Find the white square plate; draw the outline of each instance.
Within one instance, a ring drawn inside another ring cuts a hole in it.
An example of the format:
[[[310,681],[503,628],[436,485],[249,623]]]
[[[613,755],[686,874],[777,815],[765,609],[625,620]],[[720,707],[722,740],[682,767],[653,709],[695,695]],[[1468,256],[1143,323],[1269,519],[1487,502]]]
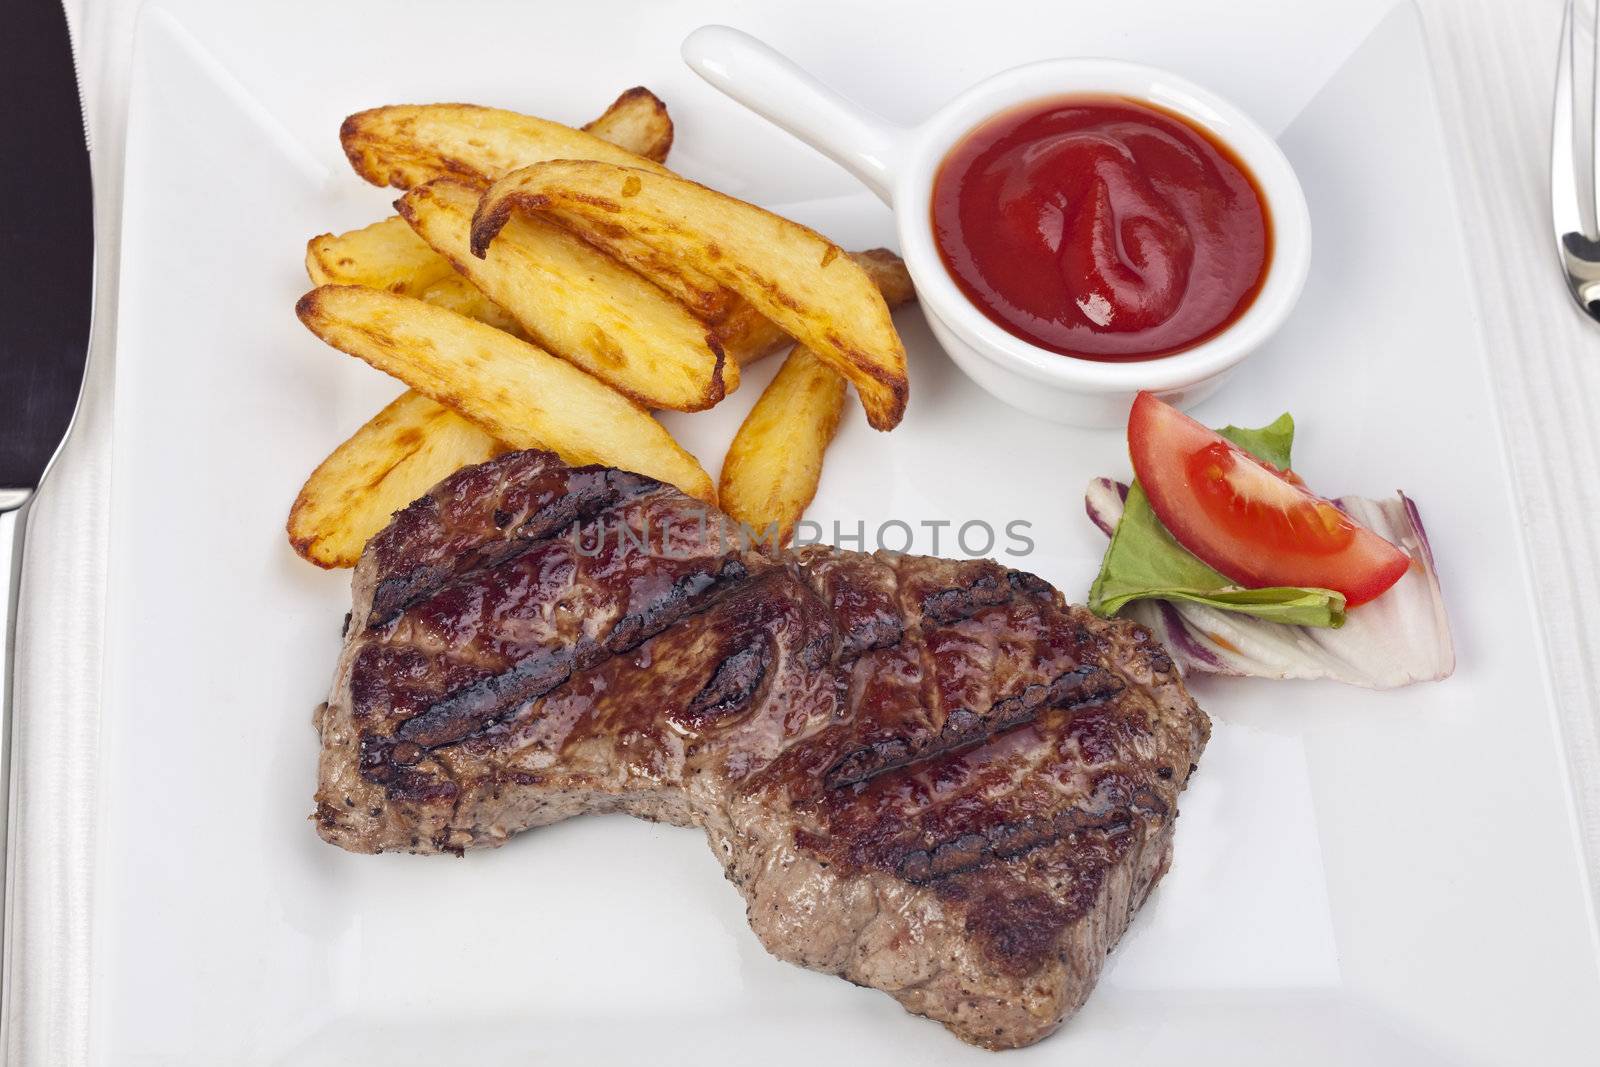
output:
[[[157,0],[141,24],[127,158],[116,413],[115,519],[95,935],[94,1058],[103,1064],[630,1063],[989,1062],[886,997],[770,959],[744,924],[742,904],[695,833],[615,818],[580,819],[462,859],[348,855],[319,842],[308,821],[317,747],[309,717],[330,679],[349,582],[296,560],[281,533],[285,511],[306,471],[399,387],[318,343],[294,321],[304,239],[376,219],[393,197],[351,176],[334,137],[343,114],[380,103],[459,98],[582,122],[631,84],[648,84],[670,103],[678,129],[674,167],[802,219],[856,248],[889,240],[888,213],[835,167],[716,95],[680,66],[677,44],[696,24],[725,20],[765,37],[843,91],[893,118],[910,122],[983,74],[1067,51],[1163,64],[1231,96],[1280,135],[1307,188],[1317,240],[1311,279],[1292,322],[1199,416],[1209,422],[1264,423],[1286,408],[1299,418],[1301,469],[1325,492],[1412,493],[1428,519],[1455,627],[1461,668],[1450,681],[1382,695],[1324,684],[1198,681],[1217,732],[1184,804],[1174,869],[1135,923],[1086,1009],[1062,1033],[1006,1062],[1503,1064],[1592,1062],[1600,1042],[1598,961],[1554,716],[1418,19],[1393,0],[1199,0],[986,2],[740,4],[723,1],[567,4]],[[1023,565],[1081,596],[1104,548],[1080,507],[1087,479],[1128,469],[1121,435],[1049,426],[1002,408],[953,370],[913,311],[901,314],[914,372],[905,426],[881,436],[852,415],[834,447],[812,517],[821,521],[1026,520],[1037,548]],[[669,423],[711,469],[773,367],[765,365],[718,411]]]

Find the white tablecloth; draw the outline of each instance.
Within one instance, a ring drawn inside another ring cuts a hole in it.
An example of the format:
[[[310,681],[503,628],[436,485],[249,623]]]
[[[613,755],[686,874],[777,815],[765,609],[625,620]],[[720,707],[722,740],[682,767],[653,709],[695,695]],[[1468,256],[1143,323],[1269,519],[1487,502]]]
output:
[[[1600,674],[1582,619],[1583,607],[1600,601],[1600,471],[1600,331],[1570,307],[1556,272],[1549,233],[1546,170],[1551,97],[1562,0],[1421,0],[1452,154],[1453,172],[1476,260],[1473,264],[1538,588],[1543,591],[1544,625],[1591,870],[1600,888]],[[128,78],[138,0],[66,0],[75,31],[94,148],[100,233],[100,297],[89,383],[76,433],[33,511],[20,624],[17,734],[20,842],[17,846],[15,994],[10,1062],[64,1065],[86,1060],[92,968],[89,924],[95,815],[97,730],[107,544],[112,372],[117,301],[116,273]]]

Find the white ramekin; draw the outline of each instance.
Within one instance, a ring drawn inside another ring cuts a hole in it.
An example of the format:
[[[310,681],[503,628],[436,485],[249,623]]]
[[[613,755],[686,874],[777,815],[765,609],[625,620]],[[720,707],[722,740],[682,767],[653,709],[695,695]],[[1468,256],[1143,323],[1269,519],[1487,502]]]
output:
[[[964,372],[988,392],[1020,410],[1054,421],[1089,426],[1123,425],[1135,393],[1148,389],[1183,407],[1206,397],[1287,318],[1304,285],[1311,251],[1310,218],[1299,181],[1275,140],[1237,107],[1193,83],[1157,68],[1117,60],[1068,58],[1038,62],[999,73],[968,89],[916,127],[896,126],[854,105],[757,39],[726,26],[705,26],[692,33],[681,46],[686,63],[713,86],[837,161],[860,179],[895,211],[902,253],[917,288],[920,305],[936,338]],[[1144,100],[1183,116],[1231,148],[1253,174],[1267,202],[1273,230],[1273,252],[1265,283],[1249,309],[1219,335],[1180,353],[1151,360],[1113,363],[1074,358],[1034,346],[1000,327],[965,297],[948,273],[936,248],[931,221],[931,192],[937,169],[951,148],[983,121],[1016,105],[1061,95],[1093,92]]]

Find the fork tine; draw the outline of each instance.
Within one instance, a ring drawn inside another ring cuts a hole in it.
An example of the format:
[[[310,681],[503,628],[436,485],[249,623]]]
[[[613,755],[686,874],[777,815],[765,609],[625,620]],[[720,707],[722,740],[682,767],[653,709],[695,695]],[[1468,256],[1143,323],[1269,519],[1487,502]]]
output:
[[[1579,193],[1578,158],[1575,150],[1578,116],[1576,93],[1579,79],[1574,76],[1577,28],[1576,23],[1575,0],[1566,0],[1558,64],[1552,137],[1551,176],[1552,210],[1557,239],[1571,233],[1587,234],[1584,204],[1593,200]]]

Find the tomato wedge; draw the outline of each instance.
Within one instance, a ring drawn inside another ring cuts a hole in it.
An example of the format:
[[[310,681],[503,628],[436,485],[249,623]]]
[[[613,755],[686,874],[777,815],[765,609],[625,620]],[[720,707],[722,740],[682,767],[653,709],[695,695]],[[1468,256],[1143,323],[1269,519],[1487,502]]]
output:
[[[1333,503],[1310,492],[1293,472],[1281,471],[1261,461],[1148,392],[1140,392],[1133,405],[1127,430],[1134,471],[1160,521],[1186,549],[1217,571],[1246,587],[1289,586],[1325,588],[1343,593],[1350,608],[1374,599],[1402,577],[1412,562],[1406,553],[1352,520]]]

